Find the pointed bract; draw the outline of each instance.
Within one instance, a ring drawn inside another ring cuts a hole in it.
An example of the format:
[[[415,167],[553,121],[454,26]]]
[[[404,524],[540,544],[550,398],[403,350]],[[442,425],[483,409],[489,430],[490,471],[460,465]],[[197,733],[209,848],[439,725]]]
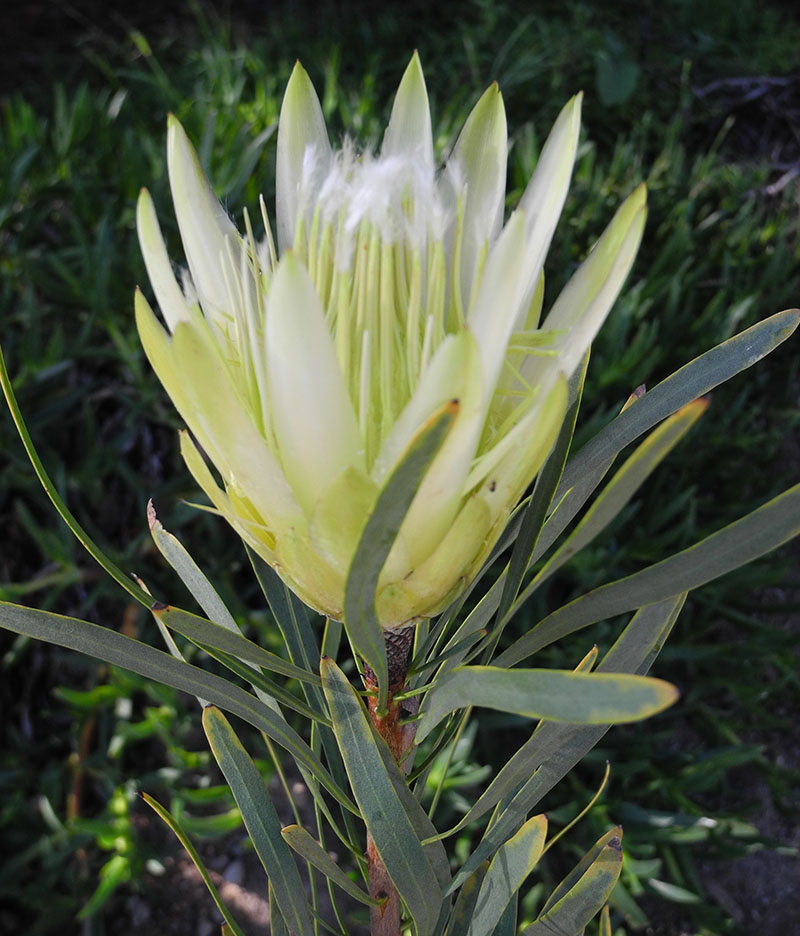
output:
[[[519,207],[525,213],[527,249],[526,264],[529,272],[528,295],[532,294],[538,279],[568,192],[580,134],[582,92],[569,101],[562,110],[543,147],[534,173],[523,194]]]
[[[415,51],[398,88],[393,106],[389,123],[385,132],[380,154],[383,158],[400,157],[419,161],[423,167],[433,169],[433,142],[429,102],[424,77],[418,55]]]
[[[272,418],[281,464],[298,500],[308,515],[332,479],[349,465],[365,471],[364,453],[357,422],[320,301],[307,271],[292,253],[287,253],[279,264],[270,289],[266,318],[266,360]]]
[[[181,236],[192,279],[205,315],[215,322],[230,314],[230,295],[222,272],[227,239],[239,244],[239,235],[213,191],[195,150],[178,120],[172,115],[168,121],[167,158],[170,186]]]
[[[452,275],[460,275],[462,298],[466,305],[470,296],[481,249],[496,239],[502,224],[505,195],[508,147],[505,111],[499,88],[495,82],[482,96],[471,112],[448,161],[448,169],[454,173],[463,193],[463,239],[461,247],[461,269]]]
[[[281,108],[278,136],[276,166],[276,207],[278,246],[281,252],[291,247],[294,241],[299,209],[304,197],[313,198],[314,191],[303,192],[303,186],[310,176],[321,180],[327,172],[331,158],[331,150],[320,102],[307,73],[297,61],[288,83]]]
[[[174,275],[150,194],[146,189],[142,189],[137,204],[137,212],[136,216],[138,237],[149,278],[165,320],[170,330],[173,332],[178,322],[190,320],[186,299]]]

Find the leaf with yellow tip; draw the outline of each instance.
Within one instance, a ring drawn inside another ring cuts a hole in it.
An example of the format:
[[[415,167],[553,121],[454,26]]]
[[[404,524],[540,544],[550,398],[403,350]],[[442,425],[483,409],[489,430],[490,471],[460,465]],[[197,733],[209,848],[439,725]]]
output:
[[[616,827],[601,838],[557,887],[546,902],[537,920],[525,930],[523,936],[551,936],[563,933],[582,933],[585,927],[601,910],[618,880],[622,866],[622,827]]]
[[[543,852],[547,830],[547,819],[545,815],[538,815],[525,822],[518,832],[499,848],[491,861],[487,872],[482,882],[467,936],[484,936],[493,931],[510,901],[517,893],[538,862]]]
[[[470,706],[484,707],[548,721],[578,724],[601,724],[633,722],[648,717],[666,708],[678,699],[678,690],[662,680],[632,675],[539,669],[504,669],[494,666],[460,666],[451,671],[425,700],[416,739],[421,742],[441,720],[453,711]]]

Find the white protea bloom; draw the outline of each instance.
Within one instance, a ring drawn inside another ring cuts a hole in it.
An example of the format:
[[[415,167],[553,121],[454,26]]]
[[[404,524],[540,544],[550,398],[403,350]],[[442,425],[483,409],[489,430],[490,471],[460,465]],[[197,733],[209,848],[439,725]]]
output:
[[[566,381],[581,361],[628,275],[641,238],[646,212],[644,186],[634,190],[541,322],[544,260],[566,196],[579,137],[581,96],[569,100],[556,122],[518,207],[503,226],[508,133],[501,93],[493,84],[476,103],[443,170],[434,164],[430,111],[420,62],[415,54],[403,76],[379,154],[360,153],[349,142],[336,152],[329,142],[319,102],[306,72],[297,64],[286,89],[280,117],[277,157],[277,251],[261,204],[266,238],[257,244],[248,215],[241,235],[217,200],[179,121],[169,118],[168,175],[189,271],[177,284],[150,197],[144,190],[138,203],[138,232],[149,276],[167,328],[161,326],[141,292],[136,295],[137,324],[148,359],[194,437],[182,434],[182,451],[189,469],[214,506],[307,604],[334,618],[342,618],[344,584],[361,531],[379,492],[422,425],[448,401],[458,400],[456,419],[418,490],[379,581],[377,608],[383,626],[396,626],[439,611],[474,577],[554,443],[566,410]],[[219,485],[200,450],[220,475]]]

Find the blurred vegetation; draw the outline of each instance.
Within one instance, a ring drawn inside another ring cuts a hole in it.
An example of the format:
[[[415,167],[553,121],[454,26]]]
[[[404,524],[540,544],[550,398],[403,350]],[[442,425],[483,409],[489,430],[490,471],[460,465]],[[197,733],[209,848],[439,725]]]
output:
[[[520,196],[548,128],[564,100],[581,86],[586,91],[585,128],[570,197],[548,261],[548,295],[552,297],[631,188],[646,179],[652,204],[643,247],[627,287],[595,346],[579,441],[596,432],[639,383],[654,384],[694,356],[773,311],[799,304],[800,264],[797,227],[800,159],[800,19],[779,6],[761,2],[516,3],[470,0],[451,8],[422,3],[386,4],[378,11],[354,2],[237,6],[238,21],[190,4],[149,28],[141,18],[94,20],[70,58],[59,44],[52,71],[2,100],[0,119],[0,306],[4,352],[33,438],[62,495],[89,532],[160,595],[185,604],[187,597],[154,555],[145,523],[145,503],[153,495],[165,521],[205,564],[224,598],[243,620],[259,603],[238,542],[221,523],[182,504],[195,496],[176,451],[177,418],[141,354],[132,318],[132,287],[147,283],[134,232],[134,204],[142,184],[153,193],[173,256],[180,256],[176,226],[169,218],[165,160],[165,114],[174,111],[194,138],[221,198],[236,217],[274,187],[274,133],[283,87],[297,56],[312,73],[329,125],[372,143],[379,141],[395,87],[413,47],[420,51],[431,96],[437,147],[446,153],[470,106],[490,80],[500,82],[512,131],[508,204]],[[798,748],[795,632],[785,626],[800,586],[787,554],[762,561],[690,598],[657,673],[682,687],[683,704],[654,722],[612,733],[549,810],[552,821],[567,820],[590,798],[609,757],[613,783],[589,823],[625,822],[627,922],[644,922],[631,900],[648,894],[651,923],[668,915],[663,900],[677,900],[699,933],[736,933],[728,913],[705,892],[696,861],[743,854],[762,844],[749,776],[760,776],[789,822],[798,822],[797,771],[776,762],[781,743]],[[207,773],[208,758],[186,699],[118,670],[0,634],[0,699],[5,737],[0,755],[0,931],[102,934],[116,885],[135,886],[155,860],[136,833],[135,790],[161,791],[192,833],[221,834],[237,824],[230,801]],[[543,591],[517,624],[520,629],[545,606],[669,554],[742,514],[797,479],[798,356],[792,343],[714,394],[711,412],[604,537]],[[0,422],[1,595],[157,638],[148,621],[122,602],[47,505],[7,417]],[[519,724],[496,717],[460,745],[457,775],[441,808],[456,810],[498,743],[519,744]],[[608,644],[613,628],[606,624],[591,639]],[[271,640],[265,615],[250,623]]]

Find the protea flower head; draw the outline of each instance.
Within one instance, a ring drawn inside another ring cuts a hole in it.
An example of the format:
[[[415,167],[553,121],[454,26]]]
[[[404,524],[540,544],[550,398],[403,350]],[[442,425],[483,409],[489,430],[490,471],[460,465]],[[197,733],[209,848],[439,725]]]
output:
[[[458,401],[456,416],[415,497],[378,582],[377,609],[382,624],[390,628],[439,611],[474,577],[546,457],[564,419],[568,382],[606,316],[632,264],[645,223],[645,187],[635,189],[542,320],[543,263],[565,199],[578,143],[581,96],[569,100],[556,121],[517,209],[504,221],[508,129],[498,86],[489,87],[473,109],[443,169],[436,171],[427,89],[415,54],[400,83],[379,153],[360,153],[348,142],[337,152],[330,145],[320,104],[307,74],[298,63],[286,88],[278,131],[275,247],[261,199],[265,238],[257,243],[247,214],[242,235],[218,202],[182,126],[169,118],[167,170],[189,272],[177,284],[149,194],[143,190],[138,206],[138,232],[149,276],[167,328],[162,327],[141,292],[136,295],[137,326],[149,360],[191,432],[182,434],[182,454],[195,479],[218,511],[309,606],[341,620],[344,584],[361,531],[379,492],[422,425],[448,401]]]

